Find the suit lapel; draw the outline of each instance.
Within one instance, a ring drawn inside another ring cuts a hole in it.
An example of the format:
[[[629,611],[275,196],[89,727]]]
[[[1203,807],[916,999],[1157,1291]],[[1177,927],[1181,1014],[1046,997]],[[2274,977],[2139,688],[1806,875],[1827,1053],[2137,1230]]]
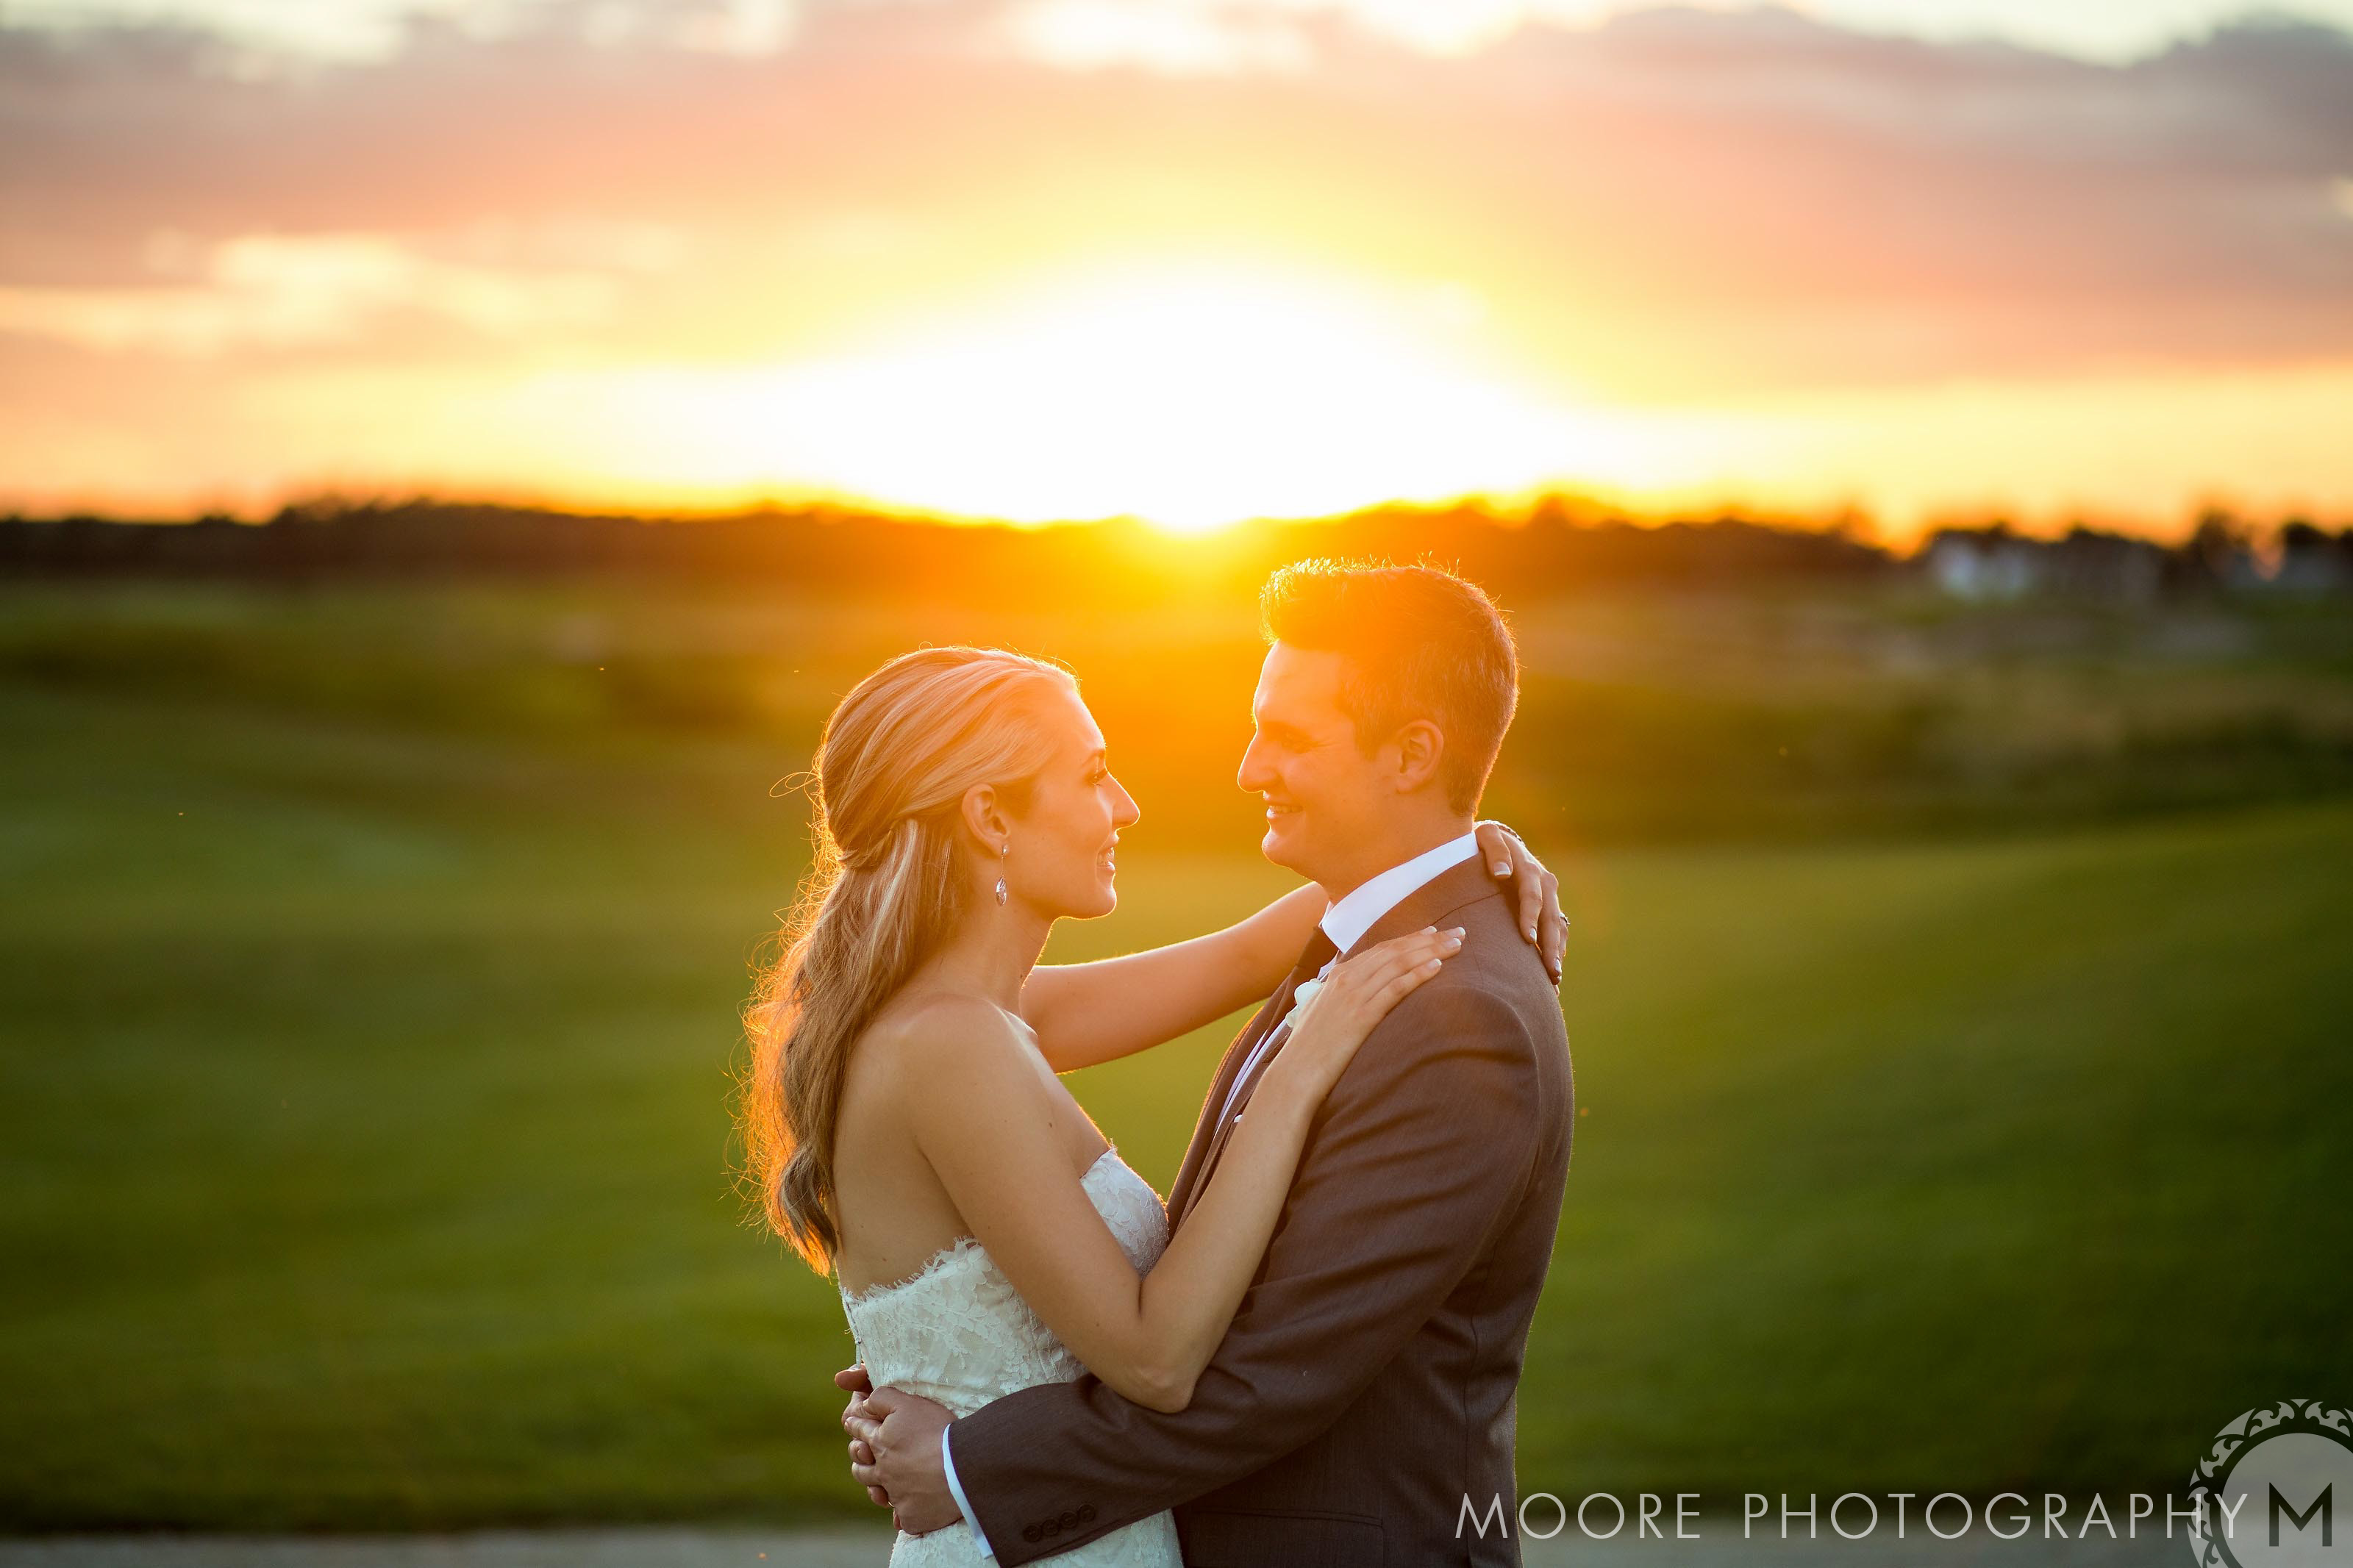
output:
[[[1279,1037],[1285,1033],[1282,1019],[1290,1010],[1290,1005],[1295,998],[1296,987],[1288,984],[1277,996],[1283,1007],[1266,1037],[1271,1040],[1247,1088],[1241,1087],[1240,1074],[1235,1075],[1215,1101],[1216,1110],[1209,1121],[1211,1131],[1207,1148],[1187,1195],[1186,1208],[1212,1177],[1223,1150],[1230,1139],[1258,1082],[1262,1081],[1285,1041]],[[1239,1092],[1240,1097],[1229,1118],[1224,1113],[1229,1101]],[[1254,1041],[1250,1053],[1244,1053],[1244,1071],[1250,1068],[1249,1057],[1259,1048]]]
[[[1287,985],[1271,995],[1232,1042],[1220,1063],[1169,1196],[1167,1208],[1173,1221],[1180,1221],[1190,1205],[1193,1189],[1215,1137],[1219,1119],[1218,1114],[1250,1052],[1281,1016],[1277,1004],[1286,999]]]

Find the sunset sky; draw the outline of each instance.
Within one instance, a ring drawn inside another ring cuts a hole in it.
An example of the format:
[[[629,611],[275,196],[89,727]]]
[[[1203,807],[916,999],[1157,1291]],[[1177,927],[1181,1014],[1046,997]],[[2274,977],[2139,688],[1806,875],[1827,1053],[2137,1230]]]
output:
[[[2000,508],[2043,528],[2077,517],[2174,533],[2201,500],[2353,520],[2353,0],[2243,15],[2206,0],[1837,0],[1792,11],[1470,0],[546,0],[415,5],[374,0],[0,0],[0,508],[259,511],[319,489],[440,493],[696,510],[826,494],[1023,521],[1133,512],[1177,528],[1409,499],[1566,488],[1650,511],[1731,502],[1790,513],[1862,508],[1899,536],[1944,513]]]

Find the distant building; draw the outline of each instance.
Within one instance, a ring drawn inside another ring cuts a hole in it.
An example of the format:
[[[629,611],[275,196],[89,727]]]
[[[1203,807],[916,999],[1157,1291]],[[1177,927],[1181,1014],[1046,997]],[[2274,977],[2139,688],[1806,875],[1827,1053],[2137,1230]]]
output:
[[[2281,552],[2269,585],[2278,591],[2305,597],[2353,592],[2353,528],[2332,535],[2299,518],[2284,524],[2280,535]]]
[[[1933,535],[1923,556],[1931,579],[1949,596],[1971,602],[2005,602],[2020,599],[2042,587],[2044,580],[2037,545],[1999,526],[1981,530],[1944,529]]]
[[[2078,597],[2143,605],[2157,601],[2164,584],[2167,551],[2148,541],[2078,526],[2043,550],[2045,581],[2052,588]]]
[[[2128,605],[2152,605],[2168,593],[2251,592],[2275,585],[2263,573],[2242,529],[2225,519],[2209,518],[2190,540],[2172,549],[2136,537],[2078,526],[2058,540],[2035,540],[2013,532],[2005,523],[1980,529],[1947,528],[1934,534],[1916,560],[1940,591],[1956,599],[1982,603],[2011,602],[2040,595]],[[2353,544],[2306,527],[2310,537],[2293,540],[2282,569],[2302,591],[2332,592],[2353,584]]]

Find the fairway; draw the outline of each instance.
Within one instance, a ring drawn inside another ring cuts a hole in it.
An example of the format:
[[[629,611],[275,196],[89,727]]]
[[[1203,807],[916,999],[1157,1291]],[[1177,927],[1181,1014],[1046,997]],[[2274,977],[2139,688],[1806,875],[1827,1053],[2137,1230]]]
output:
[[[742,1222],[729,1178],[728,1085],[750,963],[799,866],[797,804],[767,792],[805,759],[745,739],[653,740],[624,731],[540,740],[0,685],[0,1014],[6,1021],[0,1121],[0,1471],[9,1527],[399,1528],[564,1521],[828,1520],[864,1510],[842,1471],[829,1373],[850,1350],[830,1288]],[[1518,1434],[1524,1489],[1770,1490],[2174,1488],[2222,1420],[2282,1394],[2353,1390],[2346,1323],[2353,1078],[2353,804],[1930,843],[1577,852],[1547,842],[1575,920],[1565,992],[1582,1116],[1552,1282],[1535,1330]],[[1149,811],[1123,859],[1121,912],[1057,938],[1057,955],[1089,955],[1187,933],[1244,912],[1287,884],[1241,843],[1222,858],[1154,848]],[[1075,1080],[1082,1099],[1142,1172],[1166,1188],[1223,1036],[1212,1032]]]

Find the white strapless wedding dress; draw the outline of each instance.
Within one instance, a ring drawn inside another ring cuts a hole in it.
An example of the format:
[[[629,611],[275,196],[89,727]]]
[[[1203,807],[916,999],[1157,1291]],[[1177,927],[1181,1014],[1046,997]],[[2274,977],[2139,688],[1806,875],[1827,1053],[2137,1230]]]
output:
[[[843,1295],[844,1308],[862,1362],[876,1386],[891,1385],[937,1402],[960,1417],[1005,1394],[1050,1382],[1074,1382],[1085,1370],[1022,1300],[978,1241],[966,1237],[934,1257],[918,1274],[905,1280]],[[1155,1191],[1113,1150],[1107,1150],[1082,1178],[1083,1189],[1139,1276],[1150,1270],[1168,1243],[1166,1215]],[[1183,1568],[1173,1516],[1163,1511],[1050,1559],[1055,1568]],[[994,1561],[982,1555],[969,1528],[961,1521],[921,1537],[899,1534],[890,1559],[891,1568],[978,1568]]]

